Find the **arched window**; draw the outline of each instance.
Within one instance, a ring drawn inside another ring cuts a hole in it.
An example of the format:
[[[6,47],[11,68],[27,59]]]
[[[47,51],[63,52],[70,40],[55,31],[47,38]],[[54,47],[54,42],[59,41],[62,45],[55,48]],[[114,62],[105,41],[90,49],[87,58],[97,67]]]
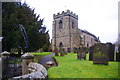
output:
[[[62,26],[63,24],[61,19],[59,22],[59,29],[62,29]]]

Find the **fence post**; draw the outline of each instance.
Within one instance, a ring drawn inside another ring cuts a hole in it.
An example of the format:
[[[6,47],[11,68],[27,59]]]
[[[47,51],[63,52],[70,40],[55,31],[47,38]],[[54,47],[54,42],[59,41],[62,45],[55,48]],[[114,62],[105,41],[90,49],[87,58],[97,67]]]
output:
[[[29,63],[34,61],[34,55],[30,54],[31,53],[27,53],[25,54],[24,54],[21,56],[22,60],[22,75],[28,74],[29,73],[28,68]]]

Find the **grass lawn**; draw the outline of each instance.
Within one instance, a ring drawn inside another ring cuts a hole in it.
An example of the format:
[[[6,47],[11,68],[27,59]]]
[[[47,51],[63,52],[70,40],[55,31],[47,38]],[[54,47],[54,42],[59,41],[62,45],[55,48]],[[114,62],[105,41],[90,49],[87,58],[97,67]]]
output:
[[[118,78],[118,62],[109,62],[109,65],[99,65],[93,64],[93,61],[89,61],[88,58],[88,53],[87,56],[87,60],[77,60],[77,55],[74,53],[69,53],[63,57],[59,56],[55,56],[56,59],[58,63],[58,66],[57,67],[53,67],[48,69],[48,78]]]
[[[46,55],[48,55],[52,53],[50,52],[44,52],[40,53],[30,53],[33,54],[35,56],[34,61],[34,62],[38,62],[39,59]]]
[[[35,56],[34,61],[35,62],[37,63],[40,58],[46,55],[48,55],[52,53],[50,52],[44,52],[40,53],[30,53],[33,54]],[[12,64],[14,63],[14,60],[10,60],[9,63]],[[21,61],[17,61],[17,63],[21,63]],[[18,59],[21,59],[21,57],[18,57]],[[17,52],[14,54],[19,54]]]

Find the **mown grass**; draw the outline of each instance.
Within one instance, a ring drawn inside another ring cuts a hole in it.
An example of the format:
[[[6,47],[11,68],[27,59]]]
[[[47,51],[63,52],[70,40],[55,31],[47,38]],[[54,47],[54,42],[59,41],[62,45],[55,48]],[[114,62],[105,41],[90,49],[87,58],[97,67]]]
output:
[[[34,61],[35,62],[37,63],[39,60],[41,58],[46,55],[48,55],[52,53],[50,52],[43,52],[41,53],[30,53],[33,54],[35,56]]]
[[[88,61],[88,58],[89,54],[87,54],[87,60],[77,60],[77,55],[73,53],[69,53],[63,57],[59,56],[55,56],[55,57],[57,61],[59,66],[57,67],[53,67],[48,69],[48,78],[118,78],[118,62],[109,62],[109,65],[97,65],[93,64],[93,62],[92,61]]]
[[[34,62],[36,62],[36,64],[39,60],[41,58],[46,55],[52,54],[50,53],[52,52],[48,52],[36,53],[32,52],[31,54],[35,55],[34,56]],[[10,60],[9,63],[11,64],[15,63],[15,60]],[[21,61],[17,61],[16,63],[21,63]],[[21,57],[17,57],[17,59],[21,59]],[[17,52],[14,54],[19,54]]]

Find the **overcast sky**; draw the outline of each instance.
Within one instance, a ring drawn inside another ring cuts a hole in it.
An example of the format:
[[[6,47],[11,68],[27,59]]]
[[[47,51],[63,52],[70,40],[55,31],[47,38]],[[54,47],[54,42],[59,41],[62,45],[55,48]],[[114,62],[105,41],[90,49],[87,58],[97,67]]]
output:
[[[83,30],[86,30],[92,33],[98,37],[99,35],[100,40],[105,43],[106,42],[115,42],[117,40],[118,32],[118,1],[120,1],[120,0],[22,0],[22,2],[26,1],[28,5],[32,8],[35,8],[35,13],[40,14],[40,18],[44,18],[44,24],[47,28],[47,30],[49,30],[50,37],[52,37],[52,28],[53,14],[57,14],[59,12],[66,11],[68,9],[74,13],[76,13],[77,14],[79,18],[78,19],[78,27]]]

